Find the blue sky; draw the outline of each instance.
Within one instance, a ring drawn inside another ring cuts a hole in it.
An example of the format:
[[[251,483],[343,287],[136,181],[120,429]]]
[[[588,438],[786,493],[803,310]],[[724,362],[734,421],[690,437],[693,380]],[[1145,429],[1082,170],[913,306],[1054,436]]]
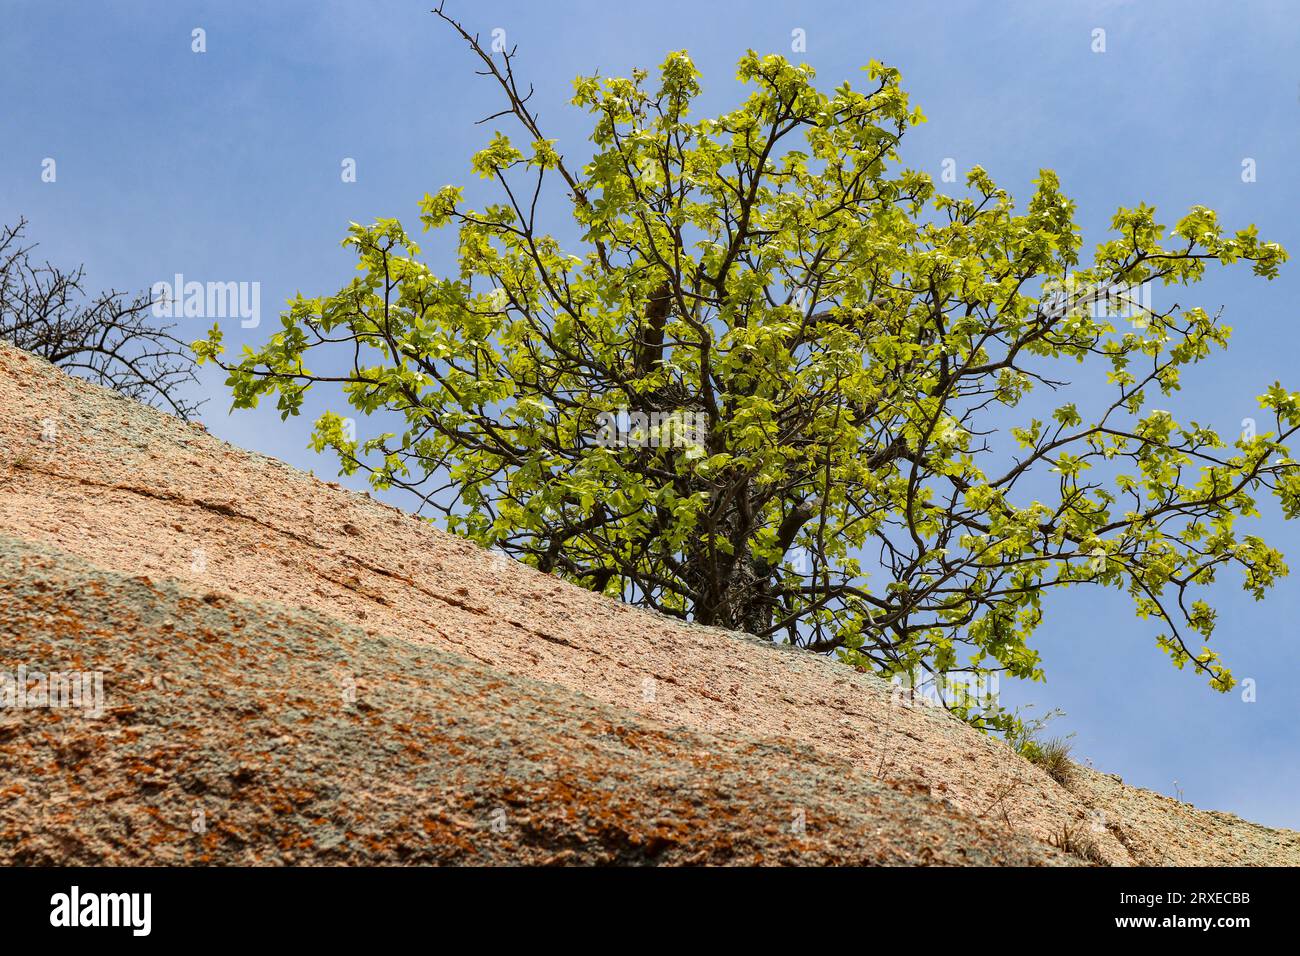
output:
[[[92,285],[140,290],[180,272],[193,279],[261,283],[262,329],[227,328],[227,345],[261,341],[290,295],[333,293],[351,277],[353,263],[339,245],[348,222],[393,216],[415,223],[417,199],[449,182],[472,184],[467,159],[490,135],[474,121],[501,108],[493,87],[475,75],[471,56],[421,2],[35,2],[3,0],[0,222],[25,215],[43,254],[57,263],[85,262]],[[533,82],[544,128],[570,155],[582,154],[585,118],[566,105],[574,75],[657,67],[669,50],[688,48],[705,77],[704,110],[725,108],[739,95],[733,65],[746,48],[789,54],[793,29],[807,34],[806,59],[828,87],[852,79],[871,57],[897,67],[929,122],[908,135],[903,158],[938,177],[944,158],[981,166],[1022,200],[1041,166],[1057,170],[1089,242],[1099,241],[1116,207],[1148,202],[1168,225],[1194,203],[1209,205],[1233,229],[1250,223],[1300,257],[1300,12],[1287,2],[970,2],[716,3],[498,3],[449,0],[447,10],[487,36],[498,26],[520,50],[519,69]],[[1258,605],[1234,587],[1219,590],[1220,625],[1214,643],[1237,676],[1257,681],[1257,701],[1215,694],[1197,676],[1173,670],[1121,593],[1090,591],[1054,597],[1036,639],[1048,674],[1047,684],[1002,687],[1005,701],[1066,710],[1053,731],[1074,734],[1075,754],[1128,781],[1268,824],[1300,828],[1300,653],[1296,638],[1298,576]],[[1171,408],[1232,435],[1256,409],[1254,397],[1275,379],[1300,388],[1300,260],[1268,284],[1236,268],[1180,294],[1181,304],[1219,308],[1235,331],[1231,350],[1189,374]],[[282,425],[271,408],[231,415],[219,375],[207,374],[205,421],[217,436],[332,477],[335,465],[305,449],[311,413],[332,403],[322,394],[303,418]],[[1269,512],[1261,531],[1300,565],[1300,531]],[[339,164],[349,156],[357,163],[357,182],[342,183]],[[191,30],[206,30],[207,53],[191,52]],[[46,157],[57,162],[57,182],[40,179]],[[1246,158],[1255,161],[1256,182],[1241,181]],[[1105,29],[1105,53],[1093,52],[1095,29]],[[448,262],[430,243],[435,265]]]

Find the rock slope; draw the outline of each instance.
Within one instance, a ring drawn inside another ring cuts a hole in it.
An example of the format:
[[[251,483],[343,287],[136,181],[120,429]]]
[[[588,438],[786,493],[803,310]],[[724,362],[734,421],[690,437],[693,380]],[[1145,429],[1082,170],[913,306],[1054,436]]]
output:
[[[98,718],[55,707],[6,712],[0,723],[0,758],[9,771],[0,799],[0,856],[9,864],[528,863],[921,863],[1030,864],[1056,858],[1027,837],[1015,839],[924,794],[886,786],[846,761],[791,743],[669,729],[570,690],[506,673],[455,653],[360,629],[314,613],[185,589],[174,582],[106,572],[66,554],[0,538],[0,632],[8,655],[60,672],[103,670],[105,707]]]
[[[397,510],[217,440],[190,425],[65,375],[37,358],[0,344],[0,509],[4,668],[88,664],[104,670],[108,714],[96,723],[53,710],[0,711],[0,748],[16,782],[0,788],[0,861],[56,862],[544,862],[1079,863],[1068,847],[1086,833],[1094,858],[1111,864],[1300,863],[1300,836],[1184,806],[1081,768],[1065,785],[941,711],[902,700],[886,683],[820,657],[631,609],[489,553]]]

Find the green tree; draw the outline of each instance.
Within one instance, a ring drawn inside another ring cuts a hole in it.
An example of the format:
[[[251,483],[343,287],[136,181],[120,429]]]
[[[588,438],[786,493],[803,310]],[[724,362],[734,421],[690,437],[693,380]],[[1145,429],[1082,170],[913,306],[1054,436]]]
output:
[[[1179,389],[1181,370],[1226,346],[1230,330],[1201,308],[1156,308],[1133,289],[1195,284],[1209,263],[1250,262],[1255,275],[1273,279],[1287,253],[1249,228],[1227,233],[1211,210],[1197,206],[1168,231],[1146,204],[1115,213],[1113,235],[1082,265],[1080,232],[1054,172],[1042,170],[1025,212],[977,166],[962,197],[941,195],[927,174],[899,167],[899,140],[924,116],[910,106],[896,70],[872,61],[867,89],[818,90],[812,68],[750,51],[738,63],[747,98],[730,113],[694,118],[700,76],[685,51],[668,55],[656,79],[579,77],[572,103],[593,117],[591,160],[575,168],[543,134],[506,54],[492,55],[454,23],[501,87],[526,143],[497,132],[471,163],[500,201],[471,210],[453,185],[422,199],[423,228],[458,230],[458,271],[438,276],[398,220],[351,225],[345,242],[358,256],[359,275],[334,296],[293,299],[277,334],[236,361],[223,360],[220,329],[194,347],[228,371],[236,408],[273,394],[287,418],[315,383],[337,383],[357,413],[396,412],[403,430],[353,440],[333,411],[317,420],[313,447],[338,453],[344,472],[366,471],[374,488],[405,487],[445,515],[449,529],[594,590],[673,615],[829,652],[877,673],[1001,672],[1041,679],[1039,655],[1025,643],[1041,620],[1044,592],[1079,583],[1127,590],[1140,617],[1160,620],[1159,648],[1227,691],[1234,681],[1208,641],[1216,613],[1200,596],[1223,567],[1235,566],[1256,599],[1286,571],[1281,553],[1235,527],[1265,490],[1279,496],[1288,519],[1298,511],[1300,479],[1283,443],[1300,424],[1298,396],[1274,384],[1259,400],[1269,424],[1229,444],[1211,429],[1147,406]],[[536,212],[554,186],[568,196],[576,226],[565,243],[541,227]],[[973,721],[1007,730],[1014,718],[953,704]],[[312,373],[308,354],[348,363],[342,374]]]

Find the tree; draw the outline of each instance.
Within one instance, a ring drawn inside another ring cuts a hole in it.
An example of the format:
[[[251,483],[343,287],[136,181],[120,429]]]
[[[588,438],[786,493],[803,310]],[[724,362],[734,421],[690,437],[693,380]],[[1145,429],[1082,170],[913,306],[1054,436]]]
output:
[[[1038,654],[1027,646],[1048,592],[1079,583],[1127,590],[1140,617],[1162,621],[1159,648],[1227,691],[1234,678],[1207,645],[1216,614],[1197,594],[1232,566],[1257,599],[1286,571],[1281,553],[1235,527],[1264,491],[1278,495],[1288,518],[1298,511],[1300,480],[1284,445],[1300,422],[1300,397],[1274,384],[1260,399],[1273,429],[1229,443],[1209,428],[1148,407],[1150,397],[1177,392],[1182,370],[1226,346],[1230,330],[1201,308],[1155,308],[1140,290],[1195,284],[1210,263],[1250,262],[1256,275],[1272,279],[1287,253],[1249,228],[1228,234],[1210,209],[1196,206],[1168,232],[1148,205],[1116,212],[1113,237],[1083,266],[1073,207],[1051,170],[1042,170],[1025,212],[977,166],[964,196],[942,196],[925,173],[899,168],[899,140],[923,115],[910,107],[896,70],[872,61],[868,89],[817,90],[812,68],[750,51],[738,63],[750,95],[731,113],[693,119],[700,76],[684,51],[668,55],[657,79],[579,77],[572,102],[593,116],[591,160],[575,168],[544,135],[513,70],[514,50],[496,57],[451,20],[497,82],[531,144],[522,149],[498,131],[471,164],[500,200],[472,210],[454,185],[422,199],[424,229],[458,229],[458,270],[440,277],[397,219],[351,225],[344,243],[357,254],[360,274],[334,296],[293,299],[277,335],[226,362],[219,327],[194,348],[227,370],[236,408],[274,394],[283,417],[296,414],[313,384],[339,383],[353,410],[400,415],[402,430],[355,440],[332,411],[316,421],[312,447],[336,451],[346,473],[364,469],[375,488],[403,487],[444,515],[451,530],[589,588],[675,616],[831,652],[882,675],[961,672],[1042,678]],[[579,235],[565,242],[542,229],[536,213],[556,182],[568,195]],[[1015,718],[951,702],[973,722],[1010,730]],[[306,359],[347,354],[346,372],[313,373]],[[1060,380],[1068,366],[1079,369],[1083,387]],[[1101,391],[1107,397],[1088,412],[1077,403]]]
[[[155,325],[147,317],[154,301],[148,293],[132,296],[112,289],[90,298],[84,290],[84,265],[69,270],[32,259],[33,247],[22,242],[27,222],[21,218],[15,225],[0,227],[0,337],[72,373],[115,390],[131,398],[159,406],[186,420],[193,418],[200,405],[182,395],[186,382],[196,382],[195,359],[186,344],[169,333],[172,327]]]

